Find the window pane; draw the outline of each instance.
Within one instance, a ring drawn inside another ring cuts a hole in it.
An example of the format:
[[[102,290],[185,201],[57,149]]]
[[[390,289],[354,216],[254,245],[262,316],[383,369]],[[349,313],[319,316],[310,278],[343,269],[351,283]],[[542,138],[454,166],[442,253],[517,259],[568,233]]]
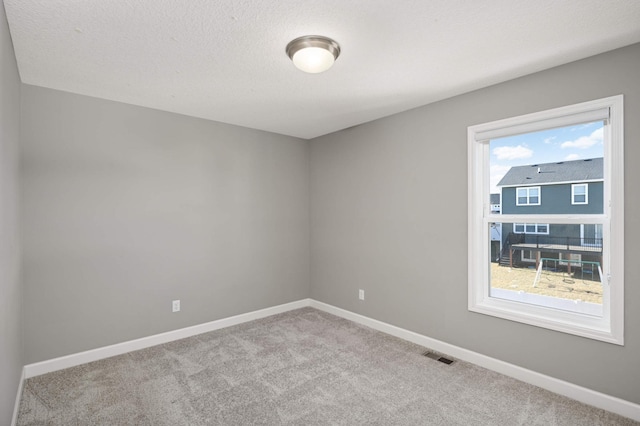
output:
[[[597,225],[563,224],[537,224],[538,233],[530,234],[516,234],[519,225],[528,229],[537,225],[530,224],[497,223],[502,231],[500,241],[492,241],[494,253],[491,258],[490,271],[490,296],[497,298],[592,315],[602,316],[603,290],[601,281],[602,255],[603,250],[602,238],[595,238]],[[581,236],[589,226],[594,236],[588,238]],[[541,230],[549,230],[549,235],[541,234]]]
[[[604,208],[604,153],[603,134],[604,122],[594,122],[584,124],[494,139],[489,142],[489,150],[490,194],[501,200],[500,213],[505,214],[535,214],[539,213],[554,214],[604,214]],[[542,202],[541,192],[545,192],[545,203]],[[589,140],[588,146],[582,142]]]

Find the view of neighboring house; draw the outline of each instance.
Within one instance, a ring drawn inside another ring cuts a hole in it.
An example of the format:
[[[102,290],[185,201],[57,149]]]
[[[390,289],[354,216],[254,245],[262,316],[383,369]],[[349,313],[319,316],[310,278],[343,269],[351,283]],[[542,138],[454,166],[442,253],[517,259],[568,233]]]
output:
[[[499,193],[494,193],[496,194],[490,194],[490,210],[492,214],[499,214],[501,211],[501,197]]]
[[[603,214],[603,158],[592,158],[583,160],[565,161],[512,167],[504,176],[497,185],[501,190],[499,209],[503,215],[532,214]],[[529,266],[533,264],[537,267],[541,258],[559,259],[556,266],[568,268],[584,266],[582,262],[601,262],[602,232],[601,225],[589,224],[573,225],[546,223],[502,223],[502,243],[500,264],[514,266]],[[491,204],[493,210],[494,205],[492,197]]]

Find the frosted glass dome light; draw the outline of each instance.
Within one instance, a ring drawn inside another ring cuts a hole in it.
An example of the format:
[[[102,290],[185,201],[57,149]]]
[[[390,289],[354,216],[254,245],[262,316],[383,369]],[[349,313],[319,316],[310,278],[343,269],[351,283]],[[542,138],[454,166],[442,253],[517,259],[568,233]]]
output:
[[[320,73],[329,69],[340,54],[340,48],[337,42],[326,37],[320,36],[304,36],[295,39],[288,44],[286,48],[286,52],[289,57],[297,68],[308,73]]]

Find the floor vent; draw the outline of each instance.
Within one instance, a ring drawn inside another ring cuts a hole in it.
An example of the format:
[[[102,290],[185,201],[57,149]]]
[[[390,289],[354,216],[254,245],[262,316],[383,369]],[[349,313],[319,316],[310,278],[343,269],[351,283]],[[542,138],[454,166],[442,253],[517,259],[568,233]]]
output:
[[[429,351],[423,352],[423,356],[433,359],[446,364],[449,365],[455,362],[451,359],[442,356],[436,353]]]

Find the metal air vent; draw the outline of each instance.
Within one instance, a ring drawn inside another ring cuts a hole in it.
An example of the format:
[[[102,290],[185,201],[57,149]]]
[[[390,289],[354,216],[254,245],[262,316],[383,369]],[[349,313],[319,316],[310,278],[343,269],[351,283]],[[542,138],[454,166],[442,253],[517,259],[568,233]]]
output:
[[[423,352],[423,356],[427,357],[446,364],[448,365],[453,364],[454,360],[447,358],[436,353],[429,351]]]

